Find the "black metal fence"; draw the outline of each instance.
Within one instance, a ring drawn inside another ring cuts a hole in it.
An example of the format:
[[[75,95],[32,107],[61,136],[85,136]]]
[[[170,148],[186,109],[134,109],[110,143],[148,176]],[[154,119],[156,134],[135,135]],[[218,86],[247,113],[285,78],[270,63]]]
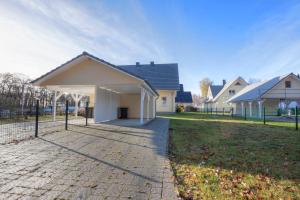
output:
[[[78,116],[74,110],[75,109],[70,109],[69,101],[61,102],[57,108],[55,116],[53,113],[53,109],[46,109],[40,106],[39,100],[36,100],[35,104],[35,108],[25,112],[24,111],[20,111],[2,110],[0,113],[0,144],[15,143],[25,139],[28,139],[55,132],[59,131],[68,130],[69,126],[87,126],[92,115],[91,110],[88,106],[88,102],[84,107],[78,107]]]
[[[248,111],[245,107],[242,114],[238,114],[234,113],[234,109],[232,108],[201,108],[199,111],[204,114],[219,116],[221,115],[224,116],[229,116],[232,118],[236,118],[246,120],[251,120],[260,121],[264,124],[272,123],[273,124],[279,125],[283,125],[296,128],[295,129],[295,130],[299,130],[299,124],[300,108],[298,107],[293,108],[285,110],[278,109],[276,110],[264,107],[263,106],[262,111],[262,112],[260,117],[256,116],[250,116],[249,113],[249,109]]]

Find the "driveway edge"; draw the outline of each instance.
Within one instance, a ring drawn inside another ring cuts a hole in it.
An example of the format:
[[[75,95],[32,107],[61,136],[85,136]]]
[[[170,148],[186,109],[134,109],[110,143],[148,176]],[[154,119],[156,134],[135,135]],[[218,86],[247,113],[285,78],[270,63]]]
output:
[[[173,171],[170,163],[168,151],[169,145],[169,126],[170,120],[168,120],[168,124],[166,132],[167,135],[166,150],[164,165],[163,170],[163,177],[162,190],[162,194],[161,196],[163,200],[168,200],[172,199],[177,200],[175,199],[180,199],[178,196],[178,191],[175,183],[175,179]]]

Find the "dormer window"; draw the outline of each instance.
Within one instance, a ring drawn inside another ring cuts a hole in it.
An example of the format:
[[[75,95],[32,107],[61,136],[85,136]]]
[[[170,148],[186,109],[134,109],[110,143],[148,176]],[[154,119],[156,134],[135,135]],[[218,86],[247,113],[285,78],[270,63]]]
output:
[[[291,88],[291,81],[285,81],[285,88]]]

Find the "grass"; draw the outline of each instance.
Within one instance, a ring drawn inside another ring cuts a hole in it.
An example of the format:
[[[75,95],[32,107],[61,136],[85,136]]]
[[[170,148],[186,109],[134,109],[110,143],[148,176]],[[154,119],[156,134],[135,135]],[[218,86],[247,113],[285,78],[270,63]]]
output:
[[[300,131],[295,131],[293,126],[289,123],[278,122],[274,122],[264,125],[259,120],[247,121],[240,119],[232,119],[228,116],[211,116],[206,114],[192,113],[181,113],[179,114],[163,116],[171,119],[171,124],[172,130],[170,136],[170,153],[172,164],[178,184],[178,188],[181,196],[185,199],[300,199]]]

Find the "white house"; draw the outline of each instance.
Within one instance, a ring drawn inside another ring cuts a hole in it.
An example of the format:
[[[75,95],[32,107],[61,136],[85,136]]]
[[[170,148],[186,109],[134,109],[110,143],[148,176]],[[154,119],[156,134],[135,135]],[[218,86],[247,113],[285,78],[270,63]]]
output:
[[[94,108],[94,121],[99,122],[117,119],[117,112],[119,107],[128,107],[128,117],[141,119],[139,123],[144,124],[144,119],[149,120],[155,117],[157,111],[160,106],[160,98],[165,94],[162,92],[158,93],[157,90],[163,88],[170,92],[165,92],[169,95],[174,96],[174,107],[172,104],[172,99],[167,100],[168,111],[173,111],[175,106],[175,99],[176,91],[179,87],[177,63],[171,66],[173,73],[170,73],[170,82],[165,81],[165,75],[159,76],[161,68],[154,65],[150,68],[158,72],[150,74],[153,76],[155,75],[154,79],[148,79],[123,67],[117,66],[96,57],[84,51],[83,53],[42,76],[32,82],[36,86],[44,87],[49,89],[55,91],[54,102],[55,106],[59,97],[65,93],[71,94],[77,106],[82,96],[89,96]],[[161,67],[165,70],[170,69],[167,67]],[[54,117],[56,108],[54,107]]]
[[[235,109],[235,105],[230,104],[228,101],[229,99],[240,91],[248,85],[248,84],[242,77],[238,77],[226,83],[223,79],[223,86],[213,86],[209,87],[208,94],[209,99],[208,103],[210,106],[208,107],[214,110],[221,110],[225,109],[227,110],[233,108]]]
[[[234,104],[236,107],[235,113],[238,115],[244,115],[246,110],[246,114],[250,117],[256,117],[261,118],[263,113],[263,107],[265,107],[268,112],[276,113],[278,108],[287,108],[293,106],[300,105],[300,81],[299,77],[292,73],[291,74],[280,76],[267,80],[256,83],[251,84],[247,86],[227,101],[230,103]]]

